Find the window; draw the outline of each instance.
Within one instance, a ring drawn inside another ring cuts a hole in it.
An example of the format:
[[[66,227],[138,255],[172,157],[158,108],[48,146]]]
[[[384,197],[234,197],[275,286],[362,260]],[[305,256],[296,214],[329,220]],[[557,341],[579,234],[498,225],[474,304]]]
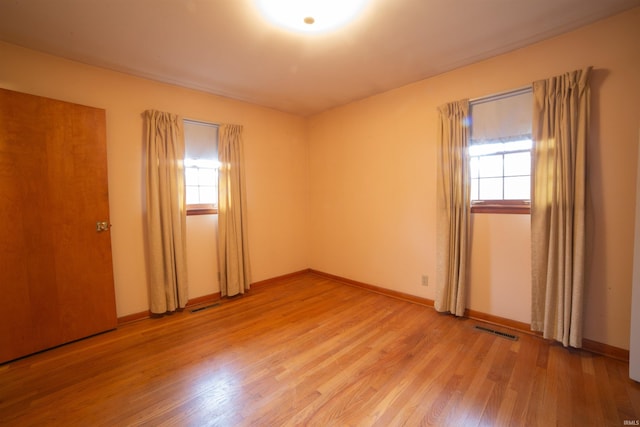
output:
[[[184,120],[185,154],[184,166],[185,170],[185,184],[187,211],[187,215],[210,214],[217,213],[218,181],[218,171],[219,163],[217,157],[217,150],[218,130],[217,125],[206,123]]]
[[[511,213],[530,213],[531,157],[532,142],[531,137],[532,107],[532,96],[531,89],[526,89],[476,100],[470,103],[471,124],[471,135],[469,149],[471,184],[471,198],[472,212]]]

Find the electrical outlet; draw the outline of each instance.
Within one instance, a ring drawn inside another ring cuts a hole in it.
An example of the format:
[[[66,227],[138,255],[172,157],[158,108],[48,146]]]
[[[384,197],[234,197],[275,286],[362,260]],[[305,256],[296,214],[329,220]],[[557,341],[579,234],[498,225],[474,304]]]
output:
[[[426,275],[422,275],[422,279],[421,282],[422,286],[428,286],[428,276]]]

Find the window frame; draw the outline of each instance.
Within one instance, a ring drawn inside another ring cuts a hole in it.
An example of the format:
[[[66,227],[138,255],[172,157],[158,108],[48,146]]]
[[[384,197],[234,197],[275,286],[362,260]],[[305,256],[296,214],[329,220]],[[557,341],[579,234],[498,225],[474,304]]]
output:
[[[471,213],[488,213],[511,214],[530,214],[530,198],[528,199],[487,199],[471,200]],[[504,175],[504,157],[506,154],[523,153],[527,153],[533,154],[533,142],[530,135],[522,135],[521,138],[526,138],[532,141],[532,147],[529,149],[521,149],[510,151],[501,151],[493,153],[481,155],[469,155],[469,162],[474,158],[479,158],[485,156],[490,156],[501,155],[503,158],[503,172],[501,176],[497,176],[494,178],[501,178],[503,185],[503,196],[504,194],[504,179],[508,177],[517,177],[510,175]],[[478,176],[477,178],[470,176],[470,180],[476,179],[480,181],[482,177]],[[526,176],[531,177],[531,173],[528,175],[516,175],[519,176]],[[469,148],[473,145],[483,145],[481,144],[470,144]],[[495,141],[498,142],[506,142],[504,141]]]
[[[191,204],[187,203],[185,197],[185,208],[187,216],[218,214],[218,208],[217,203],[203,203]],[[182,119],[185,125],[189,124],[219,128],[219,125],[214,123],[200,121],[189,119]],[[184,180],[185,196],[186,198],[187,181],[186,176],[187,166],[183,164],[184,172],[185,176]],[[218,143],[218,137],[216,132],[216,148]],[[216,186],[216,197],[218,192],[217,185]],[[185,137],[185,146],[187,142]],[[189,159],[192,160],[200,160],[198,159]]]
[[[500,199],[494,200],[488,199],[474,200],[470,200],[470,207],[471,213],[510,214],[530,214],[531,210],[531,192],[529,199]],[[532,91],[532,87],[528,86],[522,88],[472,100],[469,103],[483,103],[502,99],[506,97],[515,96]],[[496,138],[495,142],[506,142],[513,138],[524,138],[531,140],[531,148],[528,150],[502,151],[486,155],[495,155],[500,154],[504,157],[505,154],[520,152],[529,152],[533,156],[535,145],[531,135],[518,135],[508,136],[506,141],[500,141]],[[472,156],[467,152],[470,166],[472,157],[479,158],[483,156]],[[472,146],[482,144],[474,144],[470,137],[468,149]],[[503,162],[503,173],[502,178],[504,191],[504,159]],[[470,173],[469,180],[469,184],[471,187],[472,178]],[[473,116],[470,110],[470,117],[472,123],[473,121]],[[528,176],[531,177],[531,169]]]

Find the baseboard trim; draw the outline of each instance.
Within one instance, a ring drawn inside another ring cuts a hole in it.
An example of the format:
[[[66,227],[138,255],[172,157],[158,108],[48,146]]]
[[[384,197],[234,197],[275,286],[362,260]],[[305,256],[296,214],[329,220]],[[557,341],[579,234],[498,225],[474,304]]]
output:
[[[121,326],[125,324],[130,323],[141,320],[146,319],[151,317],[151,312],[148,310],[140,312],[134,313],[117,318],[117,322],[118,326]]]
[[[306,269],[283,275],[260,281],[251,284],[252,288],[258,288],[284,280],[303,275],[309,273],[310,269]],[[220,291],[215,293],[206,295],[187,300],[188,301],[185,308],[191,308],[195,306],[201,305],[221,300],[221,295]],[[150,310],[146,310],[138,313],[134,313],[117,318],[117,324],[118,326],[152,317]]]
[[[469,309],[465,309],[464,317],[503,327],[525,333],[538,336],[543,336],[539,333],[531,330],[530,324],[506,318]]]
[[[117,325],[120,326],[129,323],[135,322],[141,320],[150,318],[154,316],[163,316],[154,314],[149,310],[138,312],[139,313],[134,313],[117,318]],[[188,300],[185,308],[191,308],[195,306],[204,304],[220,300],[220,292],[210,294]]]
[[[221,295],[220,291],[215,293],[206,295],[200,297],[192,298],[194,299],[189,299],[185,308],[191,308],[195,306],[209,303],[218,301],[221,299]]]
[[[349,279],[312,269],[308,269],[311,274],[333,280],[348,285],[360,288],[395,298],[400,299],[430,307],[434,307],[434,301],[429,299],[419,297],[383,288]],[[465,317],[475,320],[503,327],[536,336],[542,338],[542,334],[531,330],[530,324],[501,317],[481,312],[475,310],[465,309]],[[582,349],[592,353],[608,357],[625,362],[629,363],[629,350],[627,350],[587,339],[583,339],[582,344]]]
[[[628,363],[630,360],[630,354],[629,350],[622,349],[617,347],[583,338],[582,343],[582,347],[583,349],[593,353],[602,355]]]
[[[307,274],[312,270],[309,269],[304,269],[295,272],[263,280],[251,283],[251,288],[258,288],[269,285],[277,283],[281,281],[290,279]]]
[[[364,289],[373,292],[385,295],[391,297],[412,302],[426,306],[433,307],[434,302],[432,300],[404,293],[387,289],[346,278],[311,269],[308,271],[312,274],[342,283],[348,285]]]
[[[338,282],[343,284],[360,288],[369,291],[429,307],[435,306],[433,300],[412,295],[380,287],[320,271],[309,268],[252,283],[251,288],[262,288],[266,286],[307,274],[311,274]],[[543,337],[540,333],[531,331],[529,324],[473,310],[466,309],[464,314],[467,318],[503,327],[536,336]],[[624,349],[584,338],[582,342],[582,349],[590,352],[629,363],[629,350]],[[149,310],[118,317],[117,322],[118,326],[144,319],[150,318],[153,314]],[[191,307],[221,300],[220,292],[188,300],[187,307]]]

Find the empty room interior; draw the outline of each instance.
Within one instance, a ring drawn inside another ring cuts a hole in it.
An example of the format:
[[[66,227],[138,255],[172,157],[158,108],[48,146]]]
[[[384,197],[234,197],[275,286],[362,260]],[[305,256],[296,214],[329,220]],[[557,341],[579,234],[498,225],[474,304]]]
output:
[[[0,290],[4,293],[0,335],[0,425],[443,425],[577,425],[640,425],[640,102],[640,0],[449,1],[419,0],[294,1],[240,0],[131,1],[29,0],[0,3]]]

